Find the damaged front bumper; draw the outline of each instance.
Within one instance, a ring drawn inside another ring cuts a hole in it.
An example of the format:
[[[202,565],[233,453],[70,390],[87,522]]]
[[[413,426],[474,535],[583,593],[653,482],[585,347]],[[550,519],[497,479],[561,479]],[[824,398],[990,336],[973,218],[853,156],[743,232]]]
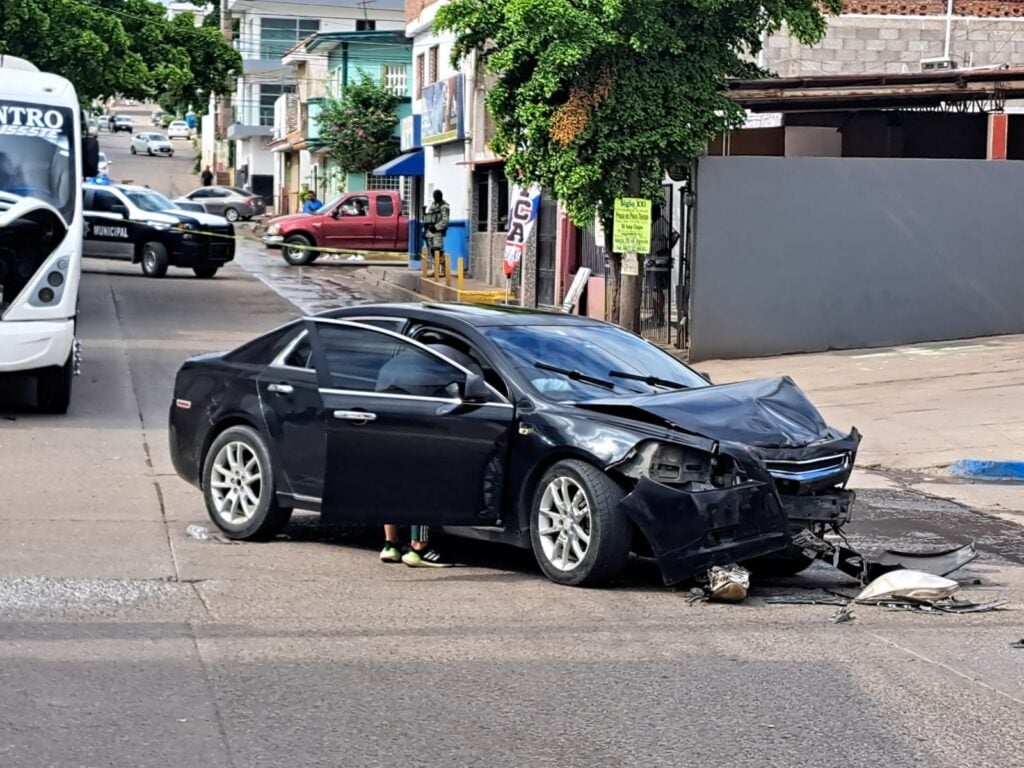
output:
[[[784,549],[790,542],[789,524],[777,494],[770,483],[752,481],[728,488],[690,492],[675,489],[646,478],[640,478],[632,492],[621,501],[620,507],[640,529],[649,541],[666,585],[675,584],[715,566],[747,560]]]

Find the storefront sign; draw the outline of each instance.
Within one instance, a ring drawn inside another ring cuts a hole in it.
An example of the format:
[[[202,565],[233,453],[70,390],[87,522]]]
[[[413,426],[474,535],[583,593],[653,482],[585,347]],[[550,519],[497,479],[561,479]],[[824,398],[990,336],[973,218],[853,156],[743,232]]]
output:
[[[651,248],[652,206],[651,200],[642,198],[617,198],[614,203],[613,244],[613,251],[617,253],[649,253]],[[625,272],[625,261],[623,267],[623,274],[638,274],[637,272],[629,273]]]
[[[540,198],[540,187],[534,184],[526,188],[515,185],[511,190],[508,233],[506,240],[504,259],[504,272],[507,278],[511,276],[521,261],[539,210]]]
[[[423,88],[422,142],[423,146],[464,139],[463,100],[463,75],[459,74],[434,83]]]
[[[401,120],[400,127],[400,149],[402,153],[421,147],[421,121],[422,119],[420,115],[409,115]]]

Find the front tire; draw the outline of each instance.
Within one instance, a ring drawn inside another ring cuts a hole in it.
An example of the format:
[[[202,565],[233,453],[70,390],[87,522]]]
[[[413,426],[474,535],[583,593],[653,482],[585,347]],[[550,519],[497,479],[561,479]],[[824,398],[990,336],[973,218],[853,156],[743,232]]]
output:
[[[218,267],[194,267],[193,271],[196,277],[202,279],[211,279],[218,273]]]
[[[130,154],[132,155],[136,155],[137,153],[136,149],[135,148],[133,144],[130,148]]]
[[[213,441],[205,457],[202,476],[204,496],[211,521],[230,538],[242,540],[264,540],[272,538],[286,526],[293,510],[281,506],[277,503],[275,474],[265,442],[258,432],[247,426],[234,426],[224,431]]]
[[[608,475],[590,464],[577,460],[563,460],[555,464],[545,473],[536,489],[530,513],[530,535],[533,552],[542,570],[549,579],[560,584],[574,586],[600,586],[616,578],[624,570],[630,551],[631,531],[628,521],[618,506],[625,493]]]
[[[308,249],[313,245],[312,241],[307,237],[299,234],[288,235],[284,242],[282,250],[282,254],[285,260],[289,265],[296,266],[300,266],[312,263],[315,258],[314,252]]]
[[[45,369],[37,375],[37,406],[43,413],[58,414],[65,414],[69,408],[74,374],[72,356],[70,355],[63,366],[57,366]]]
[[[166,273],[169,265],[167,251],[166,247],[162,243],[156,242],[148,242],[143,245],[141,260],[142,270],[145,276],[153,278],[162,278]]]

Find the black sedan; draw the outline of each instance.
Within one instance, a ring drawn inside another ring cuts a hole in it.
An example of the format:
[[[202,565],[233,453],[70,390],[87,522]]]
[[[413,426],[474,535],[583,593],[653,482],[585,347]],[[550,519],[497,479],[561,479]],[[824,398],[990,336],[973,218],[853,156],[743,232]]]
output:
[[[531,548],[546,576],[560,584],[596,585],[616,578],[632,552],[655,557],[667,584],[699,576],[713,565],[742,562],[761,570],[795,572],[810,564],[813,554],[792,544],[792,533],[837,531],[849,518],[853,494],[845,488],[861,437],[831,429],[790,378],[779,378],[716,386],[664,351],[617,327],[577,316],[488,305],[360,305],[294,321],[229,352],[192,357],[178,371],[170,411],[170,449],[178,474],[203,490],[210,519],[230,537],[265,540],[283,529],[295,508],[314,510],[334,524],[438,524],[453,533]]]

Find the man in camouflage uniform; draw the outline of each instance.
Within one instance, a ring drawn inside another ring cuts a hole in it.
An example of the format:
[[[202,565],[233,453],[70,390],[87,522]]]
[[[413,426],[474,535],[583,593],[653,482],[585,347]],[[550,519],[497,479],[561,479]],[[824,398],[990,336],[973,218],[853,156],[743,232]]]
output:
[[[442,190],[435,190],[433,194],[433,202],[424,216],[424,235],[426,242],[430,267],[427,275],[433,275],[433,259],[436,254],[440,256],[440,272],[439,277],[445,276],[446,268],[444,253],[444,241],[450,218],[450,205],[444,200]]]

